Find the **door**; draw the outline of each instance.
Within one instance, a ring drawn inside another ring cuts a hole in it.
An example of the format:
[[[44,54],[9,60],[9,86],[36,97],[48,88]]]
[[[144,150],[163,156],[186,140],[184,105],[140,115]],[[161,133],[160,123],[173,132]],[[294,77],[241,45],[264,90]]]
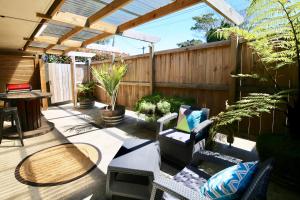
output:
[[[48,63],[48,67],[49,79],[50,90],[52,94],[51,98],[51,102],[52,104],[56,103],[60,103],[70,101],[72,100],[71,73],[71,68],[70,64],[69,64]]]

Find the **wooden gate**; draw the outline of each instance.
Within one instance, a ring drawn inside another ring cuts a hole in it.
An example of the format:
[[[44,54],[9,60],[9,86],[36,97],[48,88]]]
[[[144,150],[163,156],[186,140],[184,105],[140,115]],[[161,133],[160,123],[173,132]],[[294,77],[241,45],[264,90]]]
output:
[[[72,96],[71,77],[71,68],[70,64],[69,64],[48,63],[48,68],[49,80],[50,90],[52,94],[51,98],[51,102],[52,104],[56,103],[60,103],[70,101],[72,100]]]

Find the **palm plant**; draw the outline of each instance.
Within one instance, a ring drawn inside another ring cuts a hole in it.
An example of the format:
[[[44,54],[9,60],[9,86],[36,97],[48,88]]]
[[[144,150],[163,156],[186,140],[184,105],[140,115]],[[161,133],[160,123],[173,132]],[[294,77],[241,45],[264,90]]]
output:
[[[228,105],[226,111],[221,113],[215,117],[215,122],[211,133],[213,133],[227,126],[229,126],[245,117],[259,116],[264,112],[270,113],[274,108],[279,108],[281,103],[288,105],[288,125],[290,129],[290,133],[298,134],[297,127],[299,128],[297,121],[300,105],[299,93],[300,83],[296,90],[283,90],[276,79],[276,74],[277,70],[287,67],[296,67],[298,71],[298,81],[300,76],[300,2],[295,0],[252,0],[247,11],[247,17],[249,21],[247,30],[236,27],[224,28],[217,31],[219,37],[228,37],[233,33],[247,40],[249,47],[253,49],[258,56],[262,64],[262,69],[264,73],[260,74],[238,74],[233,76],[239,78],[248,78],[257,79],[258,81],[269,80],[275,85],[273,93],[252,93],[238,101],[233,105]],[[295,102],[293,106],[288,102],[287,96],[296,91]]]
[[[120,84],[120,83],[122,79],[125,75],[127,71],[127,65],[123,62],[119,64],[103,64],[101,67],[97,68],[93,68],[92,73],[94,77],[100,85],[106,92],[110,98],[110,102],[111,110],[114,111],[115,109],[116,101]]]

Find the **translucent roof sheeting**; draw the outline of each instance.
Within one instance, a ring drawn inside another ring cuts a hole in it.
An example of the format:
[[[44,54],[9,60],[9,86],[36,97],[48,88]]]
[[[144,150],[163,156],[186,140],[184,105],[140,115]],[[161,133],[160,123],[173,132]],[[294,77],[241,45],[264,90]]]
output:
[[[169,4],[175,1],[173,0],[133,0],[126,4],[117,10],[102,18],[99,20],[115,26],[118,26],[129,21],[146,14],[152,11]],[[113,2],[113,0],[66,0],[62,6],[59,11],[67,13],[66,12],[86,17],[88,18],[106,6]],[[75,26],[62,23],[55,22],[50,20],[47,27],[41,34],[41,36],[50,36],[55,37],[59,39],[64,35],[70,32]],[[83,42],[96,36],[104,32],[88,29],[82,29],[81,31],[71,36],[69,39]],[[32,46],[45,48],[48,46],[45,44],[40,44],[37,42],[33,42],[29,45]],[[66,48],[60,45],[55,45],[52,49],[58,49],[63,50]]]

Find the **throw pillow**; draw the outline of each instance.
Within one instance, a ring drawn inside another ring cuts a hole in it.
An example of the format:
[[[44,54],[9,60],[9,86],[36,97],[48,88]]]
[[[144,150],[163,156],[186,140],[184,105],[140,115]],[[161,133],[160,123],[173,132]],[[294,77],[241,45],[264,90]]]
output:
[[[189,133],[201,122],[202,111],[197,110],[193,110],[180,107],[179,114],[176,129],[179,130]]]
[[[240,163],[234,166],[227,168],[212,176],[200,189],[201,194],[214,200],[226,200],[239,199],[247,187],[250,183],[257,168],[257,161],[253,162]]]

